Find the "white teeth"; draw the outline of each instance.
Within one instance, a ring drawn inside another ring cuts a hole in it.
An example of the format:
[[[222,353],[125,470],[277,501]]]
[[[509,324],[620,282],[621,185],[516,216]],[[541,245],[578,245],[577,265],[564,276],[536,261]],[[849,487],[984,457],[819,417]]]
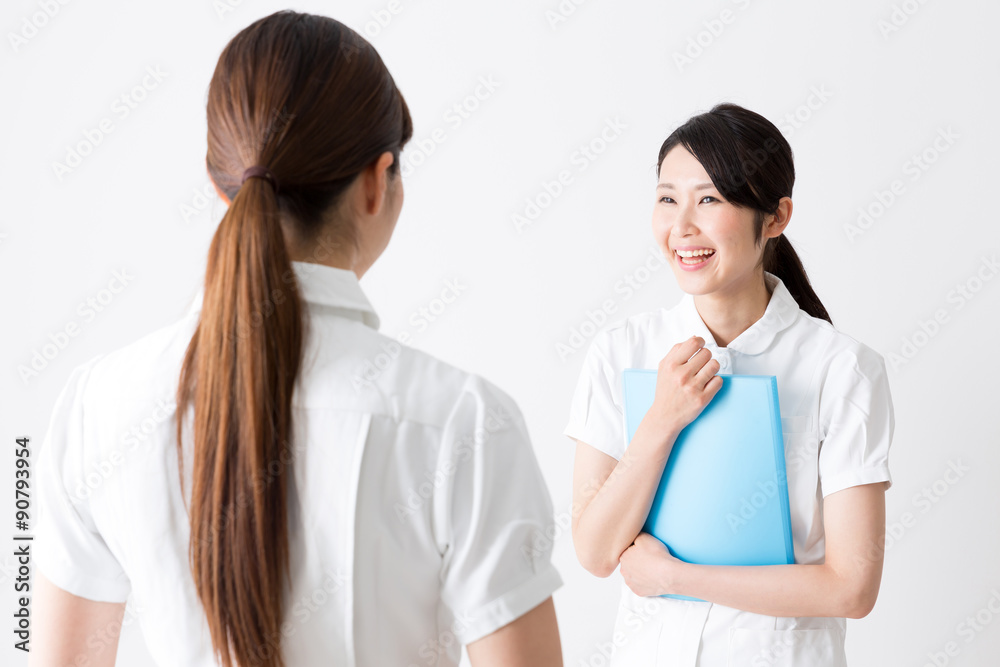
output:
[[[716,251],[708,249],[700,249],[694,251],[678,250],[676,251],[679,256],[684,257],[691,257],[712,254]]]

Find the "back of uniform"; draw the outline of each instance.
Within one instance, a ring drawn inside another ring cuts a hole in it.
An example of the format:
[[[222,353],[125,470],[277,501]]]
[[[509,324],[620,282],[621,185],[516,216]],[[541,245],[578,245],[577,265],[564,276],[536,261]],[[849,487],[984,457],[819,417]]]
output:
[[[551,501],[518,406],[496,385],[378,333],[379,321],[353,271],[292,261],[307,315],[303,365],[293,399],[292,460],[276,462],[257,483],[266,485],[281,474],[290,474],[288,518],[291,578],[281,639],[287,665],[458,665],[462,645],[485,636],[543,602],[562,584],[544,537],[554,523]],[[176,388],[183,356],[198,320],[201,292],[186,315],[176,323],[76,368],[59,398],[37,465],[41,510],[36,533],[36,560],[41,571],[60,588],[89,599],[130,602],[156,665],[214,666],[208,629],[188,565],[189,528],[176,457]],[[191,497],[191,432],[184,437],[185,489]]]

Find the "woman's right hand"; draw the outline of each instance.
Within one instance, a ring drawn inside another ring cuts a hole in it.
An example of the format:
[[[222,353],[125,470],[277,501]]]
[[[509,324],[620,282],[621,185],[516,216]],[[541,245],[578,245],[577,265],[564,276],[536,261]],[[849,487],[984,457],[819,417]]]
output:
[[[659,362],[654,402],[646,416],[654,420],[659,428],[667,429],[676,434],[695,419],[722,386],[722,379],[715,374],[721,366],[704,346],[704,338],[693,336],[685,341],[675,344],[663,359]]]

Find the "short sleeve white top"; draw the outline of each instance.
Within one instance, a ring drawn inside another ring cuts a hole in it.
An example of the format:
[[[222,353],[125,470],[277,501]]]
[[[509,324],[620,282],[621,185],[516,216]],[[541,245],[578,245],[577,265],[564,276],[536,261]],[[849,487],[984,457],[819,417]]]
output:
[[[627,441],[622,404],[622,371],[626,368],[655,369],[673,345],[695,335],[704,338],[706,348],[720,364],[719,374],[776,375],[781,413],[795,563],[824,563],[825,545],[821,503],[826,496],[855,485],[884,482],[886,490],[892,485],[888,459],[895,418],[883,356],[829,324],[802,311],[781,280],[768,271],[764,278],[773,291],[764,315],[726,347],[719,347],[695,307],[693,296],[686,293],[677,305],[621,319],[596,334],[587,351],[564,434],[620,460]],[[812,667],[843,666],[846,619],[825,617],[773,618],[706,602],[637,596],[622,582],[622,600],[615,629],[629,638],[612,664],[653,665],[671,655],[679,667],[721,667],[763,660],[771,667],[808,664]],[[787,647],[776,656],[769,652],[774,646]]]
[[[282,627],[285,662],[291,665],[458,665],[462,646],[497,630],[550,597],[563,581],[550,561],[553,507],[520,410],[510,396],[491,383],[378,333],[379,319],[352,271],[304,262],[292,262],[309,318],[304,363],[293,398],[293,457],[288,521],[292,580],[285,599],[286,619]],[[75,369],[59,397],[36,466],[39,515],[34,538],[37,568],[59,587],[78,596],[99,601],[130,601],[156,665],[214,666],[206,622],[188,566],[189,525],[177,470],[175,390],[183,354],[196,325],[202,291],[184,318],[121,349],[94,358]],[[185,437],[186,492],[191,489],[191,442]]]

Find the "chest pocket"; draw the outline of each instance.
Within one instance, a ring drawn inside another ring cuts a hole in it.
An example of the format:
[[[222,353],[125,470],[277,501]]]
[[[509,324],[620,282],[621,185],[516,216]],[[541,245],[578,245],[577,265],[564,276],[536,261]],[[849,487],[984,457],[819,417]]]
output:
[[[810,415],[795,415],[781,417],[785,453],[786,473],[790,475],[801,472],[810,468],[816,470],[818,463],[819,445],[820,441],[815,419]]]
[[[731,667],[765,665],[769,667],[847,667],[844,645],[844,635],[841,629],[836,627],[780,630],[766,630],[736,627],[731,629],[727,664]]]

